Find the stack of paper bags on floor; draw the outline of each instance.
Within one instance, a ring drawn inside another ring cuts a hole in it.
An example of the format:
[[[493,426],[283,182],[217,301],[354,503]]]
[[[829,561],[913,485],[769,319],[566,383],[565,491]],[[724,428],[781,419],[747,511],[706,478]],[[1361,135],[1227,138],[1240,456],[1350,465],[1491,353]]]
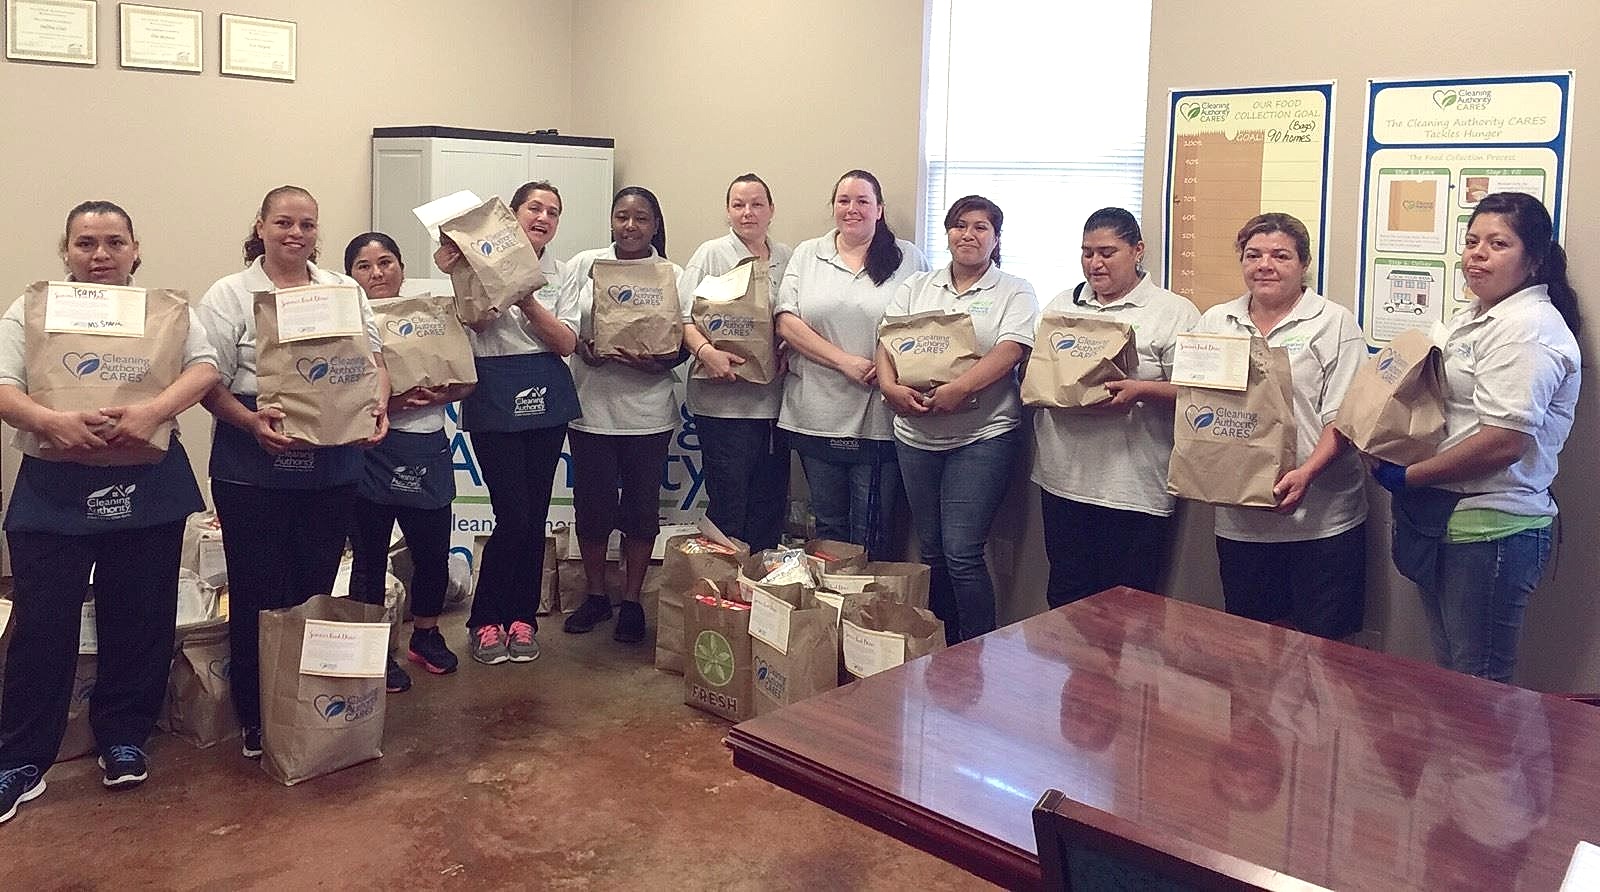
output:
[[[864,678],[945,648],[944,625],[931,612],[886,598],[880,598],[846,608],[841,618],[841,647],[846,669],[854,678]]]
[[[683,673],[685,656],[684,615],[685,597],[699,579],[708,579],[719,584],[735,580],[742,562],[750,558],[747,544],[726,536],[708,518],[701,518],[697,534],[675,536],[667,540],[662,567],[655,590],[657,606],[655,667],[678,675]]]

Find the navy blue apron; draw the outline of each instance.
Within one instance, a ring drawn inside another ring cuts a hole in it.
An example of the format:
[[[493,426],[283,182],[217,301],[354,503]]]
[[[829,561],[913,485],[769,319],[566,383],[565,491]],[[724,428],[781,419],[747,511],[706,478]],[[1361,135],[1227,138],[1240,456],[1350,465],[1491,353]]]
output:
[[[291,449],[280,455],[273,455],[263,450],[253,435],[220,419],[215,425],[209,472],[212,480],[276,489],[320,489],[356,483],[361,473],[361,448],[357,445]],[[257,409],[256,396],[233,394],[252,413]]]
[[[448,438],[442,430],[423,433],[391,430],[380,444],[365,451],[362,475],[357,487],[359,495],[370,502],[416,509],[431,510],[446,507],[454,500],[455,490]]]
[[[582,415],[570,369],[562,358],[550,352],[504,356],[475,358],[478,382],[473,392],[461,402],[461,429],[471,432],[513,432],[554,427],[571,421]]]
[[[103,467],[47,460],[24,455],[3,527],[8,532],[34,532],[70,535],[87,535],[151,527],[182,520],[205,507],[186,453],[175,432],[165,457],[157,464]]]

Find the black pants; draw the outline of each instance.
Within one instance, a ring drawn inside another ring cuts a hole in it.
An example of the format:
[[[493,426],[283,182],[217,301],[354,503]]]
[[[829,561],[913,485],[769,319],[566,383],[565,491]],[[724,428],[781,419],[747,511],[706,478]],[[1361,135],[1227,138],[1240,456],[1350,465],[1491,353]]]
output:
[[[516,621],[526,622],[537,631],[537,613],[545,552],[546,527],[553,482],[567,430],[566,425],[515,432],[472,432],[472,441],[495,516],[495,526],[484,548],[467,626],[471,629],[486,625],[506,626]]]
[[[350,596],[363,603],[382,605],[384,601],[389,545],[394,524],[398,522],[412,559],[413,571],[410,583],[411,613],[418,617],[437,618],[443,611],[448,576],[451,510],[448,505],[432,509],[415,508],[375,502],[358,496],[355,501],[352,534],[353,559],[350,586]]]
[[[236,711],[242,727],[260,727],[259,650],[259,611],[297,606],[316,594],[331,593],[347,536],[351,509],[357,497],[354,484],[318,489],[278,489],[212,481],[213,500],[224,531],[223,543],[229,581],[230,684]]]
[[[1050,570],[1046,597],[1050,608],[1058,607],[1120,584],[1158,593],[1162,592],[1175,518],[1094,505],[1060,497],[1041,490],[1041,503],[1044,539]]]
[[[659,530],[660,496],[663,468],[672,437],[672,431],[641,435],[616,435],[588,433],[574,430],[570,435],[574,473],[573,493],[576,533],[581,541],[605,541],[613,530],[618,530],[626,537],[654,540]]]
[[[8,535],[14,578],[12,629],[0,706],[0,770],[30,764],[45,769],[54,761],[65,732],[77,660],[81,612],[94,566],[98,648],[96,680],[89,706],[90,723],[101,752],[117,744],[143,747],[162,708],[174,652],[177,603],[177,578],[184,523],[177,521],[156,526],[90,535],[15,532]]]
[[[1366,545],[1364,524],[1336,536],[1299,542],[1257,543],[1216,538],[1226,612],[1264,622],[1289,619],[1299,631],[1327,638],[1341,638],[1362,630],[1364,618]]]
[[[737,419],[696,416],[695,424],[701,449],[705,485],[708,498],[707,516],[723,532],[748,544],[752,552],[773,548],[778,545],[788,501],[789,455],[787,433],[777,427],[775,421],[763,419]]]

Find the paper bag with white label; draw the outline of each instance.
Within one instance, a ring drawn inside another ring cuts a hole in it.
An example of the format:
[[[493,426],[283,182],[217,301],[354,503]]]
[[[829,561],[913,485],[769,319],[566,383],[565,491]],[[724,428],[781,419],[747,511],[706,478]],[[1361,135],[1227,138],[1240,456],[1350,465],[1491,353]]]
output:
[[[381,654],[386,650],[388,630],[383,626],[385,607],[321,594],[296,607],[264,611],[260,615],[260,683],[264,771],[287,786],[380,757],[385,713],[385,688],[381,658],[374,677],[340,677],[307,673],[304,664],[308,622],[363,624],[364,629],[376,625],[376,647]],[[363,647],[358,643],[349,656],[358,656]],[[339,656],[322,650],[318,659]]]
[[[748,631],[750,605],[726,599],[717,584],[709,580],[700,580],[687,592],[684,609],[685,640],[689,651],[684,666],[684,700],[686,704],[735,722],[742,721],[755,715],[752,694],[751,641]]]
[[[377,408],[377,370],[367,333],[306,338],[284,343],[279,340],[277,295],[273,292],[255,293],[254,313],[257,329],[258,408],[279,408],[284,414],[282,433],[312,446],[335,446],[360,442],[374,435],[376,420],[372,412]],[[360,294],[358,286],[328,285],[338,302],[356,302],[358,319]]]
[[[372,301],[371,305],[382,339],[384,360],[389,373],[391,393],[397,396],[417,387],[436,389],[456,385],[477,383],[477,373],[470,341],[449,300],[424,295]]]
[[[704,279],[693,295],[692,319],[714,348],[742,358],[745,362],[732,365],[733,374],[740,380],[757,384],[770,384],[777,375],[771,307],[771,288],[770,273],[765,263],[752,259],[740,264],[726,275]],[[709,378],[710,374],[697,361],[690,375],[696,378]]]
[[[751,605],[749,624],[751,642],[755,714],[760,715],[838,687],[839,626],[835,610],[817,599],[814,592],[802,592],[797,599],[757,590]]]
[[[1111,399],[1111,393],[1105,386],[1108,382],[1125,379],[1135,372],[1138,362],[1134,331],[1126,323],[1051,311],[1042,314],[1034,347],[1029,357],[1021,388],[1021,398],[1025,406],[1069,410],[1091,407]]]
[[[186,292],[166,289],[96,289],[83,283],[35,282],[25,292],[24,317],[27,388],[29,396],[41,406],[60,411],[90,411],[105,407],[120,407],[151,400],[177,380],[183,369],[190,319]],[[95,465],[156,464],[166,455],[176,424],[170,421],[159,424],[147,442],[131,447],[110,448],[66,456],[43,439],[23,431],[18,442],[25,453],[39,458]],[[90,294],[81,313],[51,314],[52,301],[70,302],[69,292],[106,291],[104,298],[128,305],[118,310],[99,309],[99,320]],[[112,316],[138,313],[142,302],[142,326],[118,326]],[[107,333],[123,327],[142,329],[142,334],[131,336]]]
[[[929,611],[885,598],[879,598],[845,608],[840,622],[841,648],[846,671],[855,678],[864,678],[946,647],[944,624]]]
[[[533,294],[546,284],[539,257],[514,213],[497,197],[491,197],[472,209],[440,224],[441,238],[449,238],[459,249],[466,263],[456,265],[450,273],[455,292],[455,309],[463,324],[474,325],[490,321],[513,304]]]
[[[1280,477],[1295,466],[1296,446],[1289,356],[1283,348],[1269,348],[1263,339],[1252,338],[1246,391],[1240,392],[1190,387],[1179,387],[1174,422],[1174,446],[1169,465],[1168,492],[1179,497],[1220,505],[1271,508],[1278,503],[1272,490]]]
[[[656,357],[676,357],[682,345],[682,314],[673,265],[668,261],[643,262],[596,260],[592,266],[593,294],[592,318],[594,349],[599,356],[618,357],[625,351],[635,356]]]
[[[214,511],[192,513],[186,520],[184,531],[180,562],[180,569],[188,569],[197,574],[201,580],[214,587],[220,587],[228,583],[220,523]]]
[[[667,540],[657,589],[656,668],[682,675],[685,655],[684,624],[684,605],[687,594],[698,580],[705,579],[731,587],[743,562],[749,558],[749,548],[743,542],[725,536],[706,520],[702,523],[710,529],[696,534],[675,536]]]
[[[852,568],[860,567],[866,563],[866,553],[863,547],[853,543],[836,540],[818,539],[810,539],[803,546],[807,559],[817,573],[842,573]]]
[[[865,591],[868,586],[875,584],[895,600],[924,609],[928,608],[931,580],[931,569],[926,563],[873,561],[856,568],[837,573],[821,574],[821,588],[840,593],[857,593]]]
[[[179,629],[175,656],[169,677],[166,699],[158,727],[200,748],[207,748],[236,736],[240,730],[231,697],[229,666],[231,652],[226,617]]]
[[[935,310],[904,316],[886,317],[879,326],[878,343],[887,352],[900,384],[924,393],[954,380],[971,368],[982,358],[971,316],[965,313],[951,313]]]
[[[1444,363],[1441,348],[1423,331],[1414,329],[1403,332],[1359,368],[1344,398],[1333,425],[1362,453],[1406,466],[1433,456],[1445,437]]]

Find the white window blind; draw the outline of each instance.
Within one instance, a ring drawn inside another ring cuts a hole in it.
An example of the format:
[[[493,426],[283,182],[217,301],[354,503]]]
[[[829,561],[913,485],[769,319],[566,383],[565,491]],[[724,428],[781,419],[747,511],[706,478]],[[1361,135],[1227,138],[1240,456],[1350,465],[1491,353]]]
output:
[[[976,193],[992,199],[1005,213],[1001,244],[1003,269],[1032,282],[1042,304],[1082,280],[1079,258],[1083,222],[1093,210],[1118,205],[1141,217],[1150,18],[1150,0],[1092,4],[1078,0],[931,0],[927,103],[924,128],[927,211],[920,240],[935,267],[950,262],[943,215],[955,198]]]

